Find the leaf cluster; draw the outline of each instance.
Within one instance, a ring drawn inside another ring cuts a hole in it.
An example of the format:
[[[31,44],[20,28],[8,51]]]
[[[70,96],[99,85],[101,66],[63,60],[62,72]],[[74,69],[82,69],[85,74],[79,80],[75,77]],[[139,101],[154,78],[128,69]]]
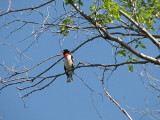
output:
[[[62,21],[62,24],[59,28],[61,32],[61,33],[63,36],[67,36],[68,35],[70,30],[69,31],[68,25],[74,24],[76,22],[74,21],[69,17],[68,18]]]
[[[153,23],[155,23],[158,17],[160,17],[160,1],[158,0],[135,0],[137,1],[133,0],[134,1],[128,0],[122,0],[120,1],[124,4],[121,4],[123,11],[124,11],[129,15],[137,22],[140,24],[145,25],[146,29],[153,31],[154,30]]]
[[[116,55],[120,55],[122,57],[128,57],[128,58],[127,62],[131,62],[130,61],[134,62],[138,61],[138,59],[134,57],[133,58],[133,54],[125,49],[126,48],[122,48],[122,49],[117,51],[116,54]],[[133,66],[132,64],[128,64],[128,70],[129,72],[133,72],[134,67]]]
[[[114,21],[115,19],[119,21],[120,19],[120,15],[119,11],[120,7],[117,3],[112,0],[102,0],[102,4],[100,6],[96,5],[96,1],[95,3],[94,1],[90,7],[89,13],[90,12],[93,14],[89,15],[97,21],[97,22],[103,26],[108,23],[114,23]]]

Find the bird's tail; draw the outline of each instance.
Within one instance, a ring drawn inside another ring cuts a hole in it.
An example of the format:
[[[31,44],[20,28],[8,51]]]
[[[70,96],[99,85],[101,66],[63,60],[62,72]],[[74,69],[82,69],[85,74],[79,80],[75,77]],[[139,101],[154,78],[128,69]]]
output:
[[[70,75],[67,79],[67,81],[68,83],[73,81],[72,75],[71,77]]]

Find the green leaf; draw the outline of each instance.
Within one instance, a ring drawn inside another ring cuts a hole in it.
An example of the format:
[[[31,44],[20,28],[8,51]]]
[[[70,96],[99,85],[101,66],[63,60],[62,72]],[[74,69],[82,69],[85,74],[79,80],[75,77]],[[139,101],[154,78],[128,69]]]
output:
[[[79,0],[75,3],[77,3],[82,6],[83,6],[83,2],[80,0]]]
[[[136,48],[140,45],[136,45],[135,48]]]
[[[62,24],[66,25],[70,24],[74,24],[76,22],[74,21],[69,18],[64,20],[63,19]]]
[[[126,50],[120,50],[119,52],[118,50],[116,54],[119,54],[122,58],[122,56],[126,56]]]
[[[89,13],[90,12],[95,12],[97,8],[95,5],[95,2],[94,1],[90,7]]]
[[[129,71],[129,72],[133,72],[133,65],[128,65]]]
[[[142,43],[138,44],[141,46],[139,47],[146,49],[146,46]]]
[[[67,29],[66,26],[61,26],[60,29],[61,31],[65,31]]]
[[[66,0],[65,3],[67,5],[70,3],[68,2],[70,1]]]
[[[146,49],[146,46],[142,45],[140,46],[145,49]]]
[[[70,4],[69,1],[70,0],[65,0],[65,4],[67,5]],[[71,0],[74,2],[76,0]]]
[[[132,60],[136,62],[137,61],[139,61],[135,58],[132,58]]]

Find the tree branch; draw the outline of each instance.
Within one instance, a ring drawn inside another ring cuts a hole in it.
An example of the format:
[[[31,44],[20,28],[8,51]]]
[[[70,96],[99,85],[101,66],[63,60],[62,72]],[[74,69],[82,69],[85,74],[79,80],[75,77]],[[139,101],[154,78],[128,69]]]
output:
[[[117,104],[115,105],[119,107],[118,108],[130,119],[128,120],[132,120],[132,118],[131,117],[125,109],[121,107],[119,103],[111,96],[107,90],[106,91],[103,85],[103,89],[105,93],[114,104]]]
[[[2,14],[0,14],[0,16],[3,16],[10,13],[24,11],[29,10],[33,10],[44,6],[56,0],[51,0],[47,2],[38,6],[34,7],[27,8],[15,10],[9,10],[9,11]]]
[[[143,33],[159,48],[160,48],[160,42],[151,35],[146,29],[142,27],[135,21],[129,16],[124,12],[121,10],[119,10],[120,13],[132,23]]]
[[[110,34],[113,34],[111,35],[115,34],[119,34],[125,36],[144,36],[146,39],[146,36],[142,34],[130,33],[126,33],[118,32],[114,32]],[[152,34],[150,34],[156,38],[160,38],[160,35]]]
[[[36,83],[31,85],[24,88],[18,88],[19,90],[23,90],[34,87],[41,83],[42,82],[47,79],[56,78],[63,75],[72,70],[74,70],[72,69],[70,70],[62,73],[51,76],[46,77],[40,76],[42,75],[42,73],[43,73],[48,70],[52,68],[50,67],[53,67],[53,65],[58,62],[55,62],[54,64],[47,69],[40,74],[35,77],[24,77],[12,79],[8,81],[4,81],[4,79],[0,79],[0,83],[4,84],[4,86],[0,88],[0,90],[1,90],[11,85],[19,84],[27,82],[32,81],[38,78],[43,78],[38,82]],[[104,69],[111,67],[116,67],[116,68],[120,66],[131,64],[145,64],[149,62],[146,61],[128,61],[130,62],[126,62],[115,64],[107,64],[109,65],[101,64],[85,64],[81,63],[79,63],[84,65],[82,65],[76,66],[74,69],[75,70],[80,68],[93,67],[102,67]],[[18,80],[23,80],[21,81],[16,81]],[[60,57],[60,59],[58,61],[62,59]]]

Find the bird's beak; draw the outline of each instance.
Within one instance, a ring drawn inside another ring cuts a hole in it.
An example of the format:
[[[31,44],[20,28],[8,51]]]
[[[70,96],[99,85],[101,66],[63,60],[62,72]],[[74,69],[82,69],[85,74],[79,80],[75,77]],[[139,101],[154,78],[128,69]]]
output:
[[[61,51],[63,53],[61,55],[63,55],[64,50],[63,52],[63,50]]]

